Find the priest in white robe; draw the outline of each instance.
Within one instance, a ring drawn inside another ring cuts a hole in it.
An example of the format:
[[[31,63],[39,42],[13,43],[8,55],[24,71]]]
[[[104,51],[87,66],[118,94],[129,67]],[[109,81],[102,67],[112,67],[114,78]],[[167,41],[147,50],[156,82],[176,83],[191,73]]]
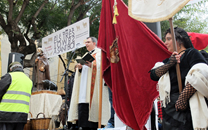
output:
[[[81,130],[97,129],[98,125],[99,103],[99,97],[100,81],[100,77],[101,69],[100,71],[101,61],[101,50],[96,47],[97,41],[98,40],[94,37],[88,37],[86,41],[85,40],[86,47],[89,52],[88,53],[92,55],[95,59],[93,62],[88,62],[84,65],[78,64],[76,71],[72,95],[71,102],[68,115],[68,120],[69,122],[73,122],[78,120],[78,126],[83,128]],[[103,91],[102,96],[102,112],[101,125],[106,125],[110,117],[110,106],[108,92],[108,87],[103,85],[102,87]]]

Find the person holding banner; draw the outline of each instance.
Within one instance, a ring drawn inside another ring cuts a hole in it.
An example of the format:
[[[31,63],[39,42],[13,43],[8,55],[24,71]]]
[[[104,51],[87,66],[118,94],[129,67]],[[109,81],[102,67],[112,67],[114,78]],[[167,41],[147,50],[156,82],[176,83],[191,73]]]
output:
[[[168,50],[172,53],[171,57],[166,59],[161,62],[157,62],[153,68],[150,72],[150,76],[153,81],[158,81],[160,98],[162,106],[163,121],[162,124],[164,130],[189,130],[198,128],[203,129],[208,128],[208,118],[207,114],[208,110],[207,106],[208,102],[207,100],[208,96],[208,85],[207,87],[208,79],[208,67],[204,58],[199,51],[194,48],[190,39],[186,31],[179,27],[175,27],[174,29],[177,47],[177,52],[173,52],[174,48],[173,48],[171,32],[169,28],[165,34],[165,44]],[[182,84],[183,91],[179,93],[176,71],[176,63],[179,63],[180,67]]]
[[[84,65],[78,64],[77,65],[74,82],[70,106],[68,116],[68,121],[71,122],[78,120],[78,126],[83,128],[81,130],[96,129],[98,128],[98,121],[99,103],[99,99],[100,77],[101,69],[100,71],[101,59],[101,50],[96,47],[97,43],[97,39],[94,37],[88,37],[85,42],[87,50],[90,52],[86,52],[93,56],[95,60],[94,61],[85,63]],[[103,84],[102,101],[102,114],[101,123],[102,125],[106,125],[110,116],[110,107],[108,91],[108,87]]]

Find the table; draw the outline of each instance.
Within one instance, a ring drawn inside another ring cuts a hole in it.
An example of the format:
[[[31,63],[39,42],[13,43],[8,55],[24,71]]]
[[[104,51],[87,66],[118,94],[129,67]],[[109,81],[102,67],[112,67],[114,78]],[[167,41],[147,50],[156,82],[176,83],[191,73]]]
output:
[[[41,93],[37,94],[31,95],[31,97],[29,105],[30,112],[32,113],[32,117],[35,118],[36,118],[37,114],[41,112],[43,112],[45,114],[45,118],[51,118],[53,114],[54,115],[58,115],[60,108],[62,104],[62,99],[60,95],[47,93]],[[41,114],[37,117],[39,118],[43,117],[43,114]],[[30,114],[27,115],[30,116]]]

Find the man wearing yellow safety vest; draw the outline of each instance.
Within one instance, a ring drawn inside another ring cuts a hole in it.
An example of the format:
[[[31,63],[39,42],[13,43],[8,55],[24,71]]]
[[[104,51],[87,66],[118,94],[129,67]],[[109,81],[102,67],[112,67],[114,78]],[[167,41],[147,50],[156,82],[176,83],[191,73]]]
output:
[[[29,104],[31,93],[33,83],[32,82],[23,72],[23,66],[18,62],[14,62],[9,65],[10,72],[1,77],[0,84],[0,130],[22,130],[24,129],[24,125],[27,123],[27,119],[29,110]]]

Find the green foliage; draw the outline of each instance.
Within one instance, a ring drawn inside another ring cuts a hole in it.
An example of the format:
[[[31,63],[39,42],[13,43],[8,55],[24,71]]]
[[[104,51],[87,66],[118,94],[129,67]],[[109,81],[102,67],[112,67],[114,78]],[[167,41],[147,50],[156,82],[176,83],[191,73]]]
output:
[[[177,26],[181,28],[182,28],[188,32],[204,33],[208,34],[208,7],[207,9],[208,4],[208,0],[203,0],[203,1],[193,4],[187,5],[183,8],[177,13],[175,15],[173,18],[173,21],[174,27]],[[170,21],[162,21],[161,24],[161,30],[163,38],[164,36],[163,33],[170,27],[169,22]],[[163,39],[164,42],[164,37]]]
[[[20,29],[22,34],[25,34],[28,30],[29,34],[31,40],[38,37],[33,37],[33,34],[37,33],[40,34],[40,40],[44,37],[65,27],[70,23],[72,24],[87,17],[91,18],[90,19],[90,36],[93,36],[98,37],[99,23],[100,20],[101,0],[74,0],[74,2],[71,0],[48,0],[48,1],[40,12],[35,18],[35,26],[31,25],[31,23],[34,17],[34,15],[40,7],[45,0],[29,0],[29,3],[28,3],[20,20],[17,24]],[[3,17],[7,25],[7,21],[9,10],[9,5],[8,0],[1,0],[0,3],[0,13]],[[22,7],[24,1],[22,0],[14,0],[13,5],[12,17],[13,21],[16,19],[19,14]],[[87,51],[85,47],[82,48],[78,50],[77,51],[77,55],[82,55]],[[5,33],[3,29],[0,26],[0,34]],[[72,17],[68,18],[70,13],[72,14]],[[12,32],[17,34],[18,32],[12,31]]]
[[[201,33],[208,33],[203,29],[207,28],[207,25],[208,21],[206,20],[208,17],[208,10],[206,6],[208,6],[208,0],[205,0],[198,3],[193,4],[185,6],[183,9],[174,16],[174,24],[179,26],[183,28],[187,31],[189,31]]]
[[[123,1],[127,6],[128,4],[128,0],[123,0]]]
[[[164,42],[164,34],[167,29],[171,27],[170,26],[169,21],[165,20],[167,21],[162,21],[160,22],[161,26],[162,39]]]
[[[208,7],[207,9],[208,4],[208,0],[204,0],[195,4],[187,5],[183,8],[177,13],[175,15],[173,18],[173,21],[174,27],[177,26],[182,28],[188,32],[206,33],[208,33],[207,28],[208,30],[208,14]],[[169,22],[170,21],[162,21],[161,24],[161,29],[162,33],[164,32],[170,27]]]
[[[71,10],[72,6],[76,6],[80,1],[76,0],[74,2],[74,4],[72,4],[72,0],[48,0],[50,1],[46,4],[37,17],[36,21],[38,30],[41,32],[42,37],[44,37],[51,33],[55,31],[57,31],[67,26],[68,18],[68,16]],[[93,26],[91,32],[90,30],[91,35],[98,37],[99,20],[101,5],[101,1],[99,0],[90,0],[88,3],[87,0],[82,1],[87,3],[82,3],[75,11],[71,20],[71,23],[74,23],[87,17],[90,17],[90,20],[94,20],[93,21],[91,26]],[[32,18],[41,5],[44,1],[45,0],[30,0],[28,5],[27,5],[22,17],[21,18],[20,22],[18,22],[22,30],[21,32],[25,32],[28,28],[29,23],[30,23]],[[6,21],[9,9],[9,4],[7,0],[1,0],[0,3],[0,14],[4,16],[5,20]],[[18,0],[14,7],[13,14],[13,18],[16,18],[18,15],[23,3],[23,1]],[[34,33],[34,29],[33,31],[31,28],[30,33]]]
[[[208,46],[204,49],[202,50],[205,50],[208,54]]]

